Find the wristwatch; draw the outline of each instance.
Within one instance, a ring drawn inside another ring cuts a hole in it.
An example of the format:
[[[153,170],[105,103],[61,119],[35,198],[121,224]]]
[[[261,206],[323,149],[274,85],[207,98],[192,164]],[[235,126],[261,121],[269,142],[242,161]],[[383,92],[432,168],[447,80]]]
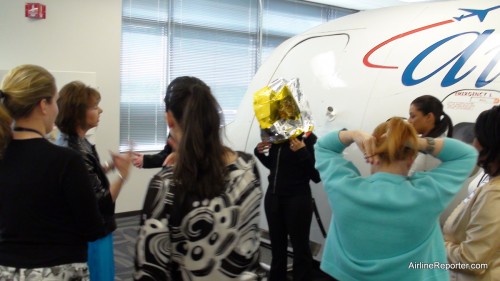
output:
[[[434,138],[429,137],[425,137],[426,141],[427,141],[427,145],[423,152],[423,153],[428,154],[432,154],[434,152],[435,148],[435,143],[436,143]]]

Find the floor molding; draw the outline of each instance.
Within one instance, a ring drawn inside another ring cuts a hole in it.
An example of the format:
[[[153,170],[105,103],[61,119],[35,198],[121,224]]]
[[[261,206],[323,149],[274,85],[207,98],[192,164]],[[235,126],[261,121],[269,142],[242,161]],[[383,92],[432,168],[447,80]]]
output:
[[[122,218],[135,216],[139,216],[141,212],[140,210],[135,210],[137,211],[130,211],[118,213],[115,214],[115,218]]]

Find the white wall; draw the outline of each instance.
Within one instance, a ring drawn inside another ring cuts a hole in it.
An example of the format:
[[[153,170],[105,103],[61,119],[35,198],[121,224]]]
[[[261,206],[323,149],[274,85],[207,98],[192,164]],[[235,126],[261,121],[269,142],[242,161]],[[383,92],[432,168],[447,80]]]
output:
[[[72,72],[76,78],[80,76],[79,72],[87,73],[83,77],[95,77],[95,85],[101,93],[102,97],[101,106],[104,110],[94,138],[102,161],[109,160],[109,151],[117,151],[119,144],[120,61],[121,19],[121,0],[59,0],[39,0],[47,9],[47,18],[42,20],[34,20],[26,18],[24,13],[26,1],[12,0],[0,0],[0,70],[6,70],[21,64],[36,64],[56,73],[65,72]],[[138,170],[133,168],[130,179],[123,188],[117,203],[117,212],[135,211],[141,209],[147,183],[156,170]],[[116,176],[112,175],[109,179],[113,180]],[[58,87],[63,86],[58,83]]]

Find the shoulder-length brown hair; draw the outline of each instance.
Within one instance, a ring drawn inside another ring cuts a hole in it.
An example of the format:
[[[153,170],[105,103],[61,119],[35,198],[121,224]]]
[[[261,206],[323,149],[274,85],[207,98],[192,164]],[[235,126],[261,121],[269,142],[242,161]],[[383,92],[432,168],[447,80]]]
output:
[[[55,122],[60,131],[69,135],[77,135],[77,127],[85,128],[86,124],[86,113],[88,108],[97,104],[101,98],[100,93],[95,89],[79,81],[74,81],[67,84],[60,90],[58,102],[59,112]]]

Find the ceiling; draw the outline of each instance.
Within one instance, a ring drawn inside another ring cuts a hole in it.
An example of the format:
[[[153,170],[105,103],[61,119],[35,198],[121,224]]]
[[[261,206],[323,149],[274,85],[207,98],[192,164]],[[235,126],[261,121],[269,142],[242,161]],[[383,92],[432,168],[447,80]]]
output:
[[[435,0],[303,0],[305,1],[318,3],[350,9],[359,10],[366,10],[387,7],[391,6],[406,5],[411,3],[420,2],[438,2]]]

